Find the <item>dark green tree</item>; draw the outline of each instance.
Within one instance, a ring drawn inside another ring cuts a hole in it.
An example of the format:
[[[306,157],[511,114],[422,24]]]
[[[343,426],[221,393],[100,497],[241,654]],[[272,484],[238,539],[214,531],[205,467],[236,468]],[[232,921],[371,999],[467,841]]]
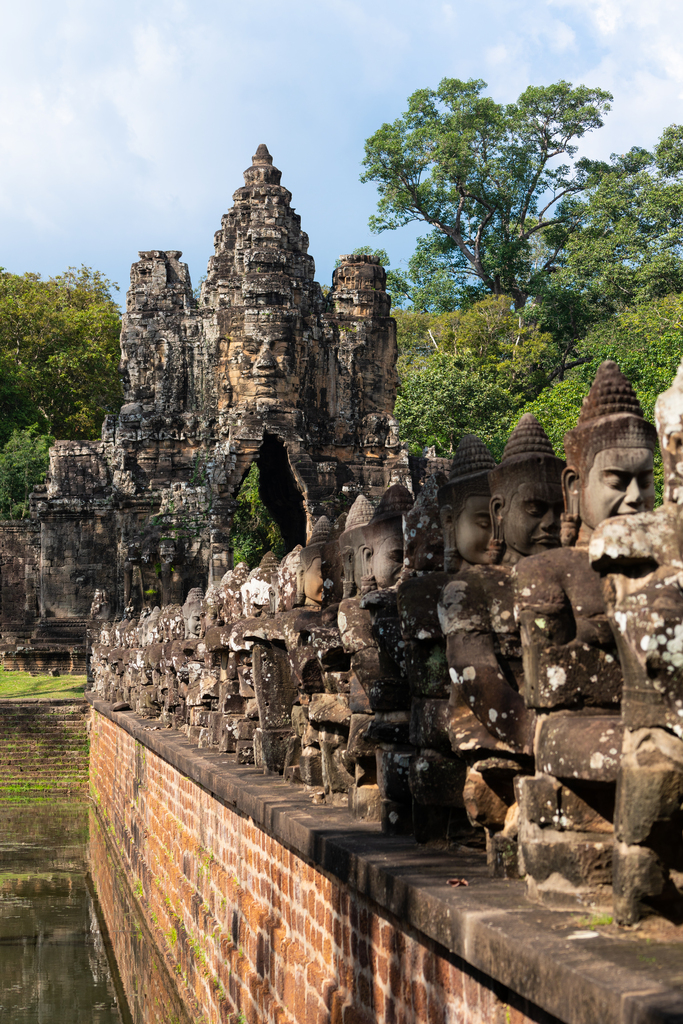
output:
[[[285,555],[285,546],[278,526],[259,496],[259,470],[257,464],[253,462],[242,484],[237,499],[237,505],[231,528],[231,538],[234,556],[234,563],[246,562],[250,569],[255,568],[268,551],[272,551],[279,559]]]
[[[0,388],[0,408],[8,412],[4,427],[5,437],[14,429],[34,423],[43,431],[64,439],[94,438],[98,435],[104,415],[117,412],[122,402],[122,390],[118,374],[120,322],[119,310],[112,296],[113,285],[99,272],[83,266],[45,281],[37,274],[16,275],[0,270],[0,370],[3,374],[3,384]]]
[[[29,496],[35,485],[44,481],[49,462],[49,449],[54,440],[51,436],[38,433],[37,427],[33,426],[27,429],[15,430],[0,452],[0,519],[19,519],[27,516]]]
[[[528,87],[514,104],[499,104],[483,94],[486,84],[480,80],[443,79],[437,90],[420,89],[409,98],[407,112],[391,124],[385,124],[366,141],[363,180],[375,182],[379,193],[378,214],[370,219],[371,230],[380,232],[420,220],[432,228],[413,269],[417,285],[432,260],[440,259],[464,293],[510,294],[518,311],[539,288],[539,278],[547,278],[558,269],[567,239],[579,226],[576,210],[568,200],[584,192],[593,168],[587,160],[578,161],[573,167],[563,161],[576,155],[576,144],[587,132],[601,127],[612,96],[606,91],[560,82],[547,87]]]

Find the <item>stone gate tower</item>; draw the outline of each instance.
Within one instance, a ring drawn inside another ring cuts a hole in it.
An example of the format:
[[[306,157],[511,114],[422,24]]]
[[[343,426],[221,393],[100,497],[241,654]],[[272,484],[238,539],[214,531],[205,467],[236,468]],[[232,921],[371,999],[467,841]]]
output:
[[[190,588],[220,577],[230,562],[230,526],[240,486],[254,459],[260,467],[261,495],[279,525],[288,548],[305,541],[315,517],[339,513],[361,490],[372,500],[394,481],[411,486],[409,457],[399,442],[393,411],[397,387],[395,321],[391,318],[385,271],[372,256],[343,256],[326,297],[315,280],[308,239],[266,146],[260,144],[218,232],[198,303],[194,298],[189,273],[179,251],[145,251],[132,267],[121,336],[121,369],[126,399],[118,417],[106,417],[100,442],[58,442],[52,450],[47,484],[35,491],[25,540],[7,532],[1,586],[12,580],[13,599],[2,604],[2,632],[20,640],[38,626],[44,642],[87,621],[95,590],[106,590],[112,613],[120,617],[129,601],[181,601]]]

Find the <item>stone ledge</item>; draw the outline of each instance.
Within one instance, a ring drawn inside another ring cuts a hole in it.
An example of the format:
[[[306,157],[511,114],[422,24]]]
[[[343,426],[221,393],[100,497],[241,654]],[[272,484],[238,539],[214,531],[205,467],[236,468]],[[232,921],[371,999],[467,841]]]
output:
[[[595,931],[578,923],[589,916],[584,907],[573,911],[553,911],[529,901],[523,881],[491,879],[487,874],[484,857],[472,851],[442,853],[419,847],[412,839],[381,835],[378,825],[351,822],[344,809],[318,807],[312,812],[309,797],[279,779],[236,764],[234,756],[194,748],[182,734],[155,728],[132,712],[112,712],[110,703],[97,700],[92,693],[85,695],[95,709],[231,809],[246,817],[286,846],[487,975],[567,1024],[683,1024],[683,935],[661,942],[648,942],[635,932],[610,926]],[[447,879],[454,876],[467,878],[468,887],[449,888]]]

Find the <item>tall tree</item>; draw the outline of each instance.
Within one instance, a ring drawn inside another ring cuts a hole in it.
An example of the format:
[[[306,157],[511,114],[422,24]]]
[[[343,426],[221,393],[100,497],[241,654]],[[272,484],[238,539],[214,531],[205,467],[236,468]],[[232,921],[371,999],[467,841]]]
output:
[[[118,374],[120,314],[112,295],[113,284],[100,273],[84,266],[79,269],[69,268],[65,273],[45,281],[37,274],[16,275],[0,270],[0,370],[4,379],[0,391],[0,405],[7,417],[3,426],[5,441],[12,429],[37,424],[40,430],[64,439],[97,437],[105,413],[118,411],[123,398]]]
[[[487,84],[480,80],[443,79],[437,90],[420,89],[409,98],[407,112],[391,124],[384,124],[366,143],[362,180],[375,182],[379,191],[378,214],[370,219],[371,229],[378,232],[421,220],[433,229],[432,247],[448,257],[454,277],[463,288],[496,295],[510,294],[518,311],[539,288],[538,280],[557,271],[567,239],[579,226],[576,209],[568,200],[585,191],[593,165],[583,159],[571,166],[562,160],[575,156],[577,143],[587,132],[601,127],[612,98],[608,92],[562,81],[547,87],[528,87],[514,104],[500,104],[482,94]]]

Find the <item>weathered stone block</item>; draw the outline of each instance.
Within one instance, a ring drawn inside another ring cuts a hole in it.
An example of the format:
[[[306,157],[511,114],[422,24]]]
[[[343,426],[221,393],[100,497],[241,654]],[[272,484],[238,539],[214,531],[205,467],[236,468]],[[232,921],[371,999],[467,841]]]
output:
[[[411,707],[410,730],[409,736],[411,744],[419,748],[427,748],[447,753],[451,752],[450,740],[447,731],[450,721],[450,708],[448,699],[413,698]]]
[[[444,807],[464,807],[463,788],[465,783],[466,767],[465,762],[453,756],[448,757],[435,750],[421,750],[419,754],[413,755],[410,762],[409,783],[413,801],[420,804]]]
[[[538,724],[535,747],[538,770],[546,774],[568,779],[587,779],[604,782],[615,782],[621,757],[623,729],[621,721],[618,716],[559,712],[542,719]]]

